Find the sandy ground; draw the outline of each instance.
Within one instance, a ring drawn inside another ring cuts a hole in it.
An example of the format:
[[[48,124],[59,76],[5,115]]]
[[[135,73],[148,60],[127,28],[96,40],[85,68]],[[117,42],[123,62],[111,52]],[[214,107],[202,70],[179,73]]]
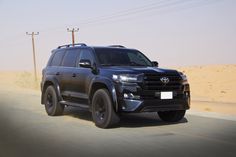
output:
[[[176,68],[180,71],[184,72],[188,77],[191,89],[192,103],[192,108],[198,110],[208,111],[213,112],[217,112],[236,115],[236,65],[211,65],[207,66],[200,66],[186,67]]]
[[[192,92],[192,106],[183,119],[178,123],[166,123],[160,120],[156,113],[147,113],[122,115],[121,122],[116,128],[110,129],[101,129],[96,127],[92,121],[90,112],[83,111],[78,108],[66,107],[63,116],[53,117],[48,116],[45,111],[44,106],[40,104],[40,95],[39,82],[35,83],[32,73],[19,71],[11,72],[0,72],[0,157],[26,157],[30,156],[37,157],[50,157],[55,156],[59,157],[70,156],[92,156],[114,156],[133,156],[137,157],[150,156],[184,156],[200,157],[198,156],[220,157],[224,156],[231,157],[235,157],[236,137],[235,131],[236,127],[236,120],[235,85],[226,83],[231,79],[233,83],[235,79],[235,70],[228,72],[224,67],[236,68],[232,65],[229,66],[209,67],[199,67],[179,68],[189,76]],[[206,82],[211,82],[213,91],[209,90]],[[219,81],[215,76],[218,75],[225,80]],[[209,77],[205,76],[208,70],[211,73]],[[223,69],[220,74],[217,72],[218,68]],[[230,77],[221,77],[226,74]],[[192,112],[197,110],[201,112]],[[40,74],[38,79],[40,81]]]
[[[191,105],[191,109],[199,111],[215,112],[232,115],[236,115],[236,65],[210,65],[208,66],[202,66],[184,67],[174,68],[185,73],[188,77],[190,85],[191,91],[191,98],[192,100]],[[35,84],[34,78],[32,72],[23,71],[0,71],[0,89],[6,89],[19,90],[23,92],[33,92],[40,93],[40,86],[39,86],[41,78],[41,74],[38,74],[38,80]]]
[[[188,76],[191,87],[191,89],[192,95],[194,100],[223,102],[234,103],[236,102],[236,65],[212,65],[210,66],[202,66],[188,67],[178,68],[179,70],[184,72]]]
[[[169,157],[177,156],[186,157],[235,157],[236,151],[236,136],[235,132],[236,128],[236,120],[224,120],[218,117],[213,118],[189,114],[189,110],[185,117],[179,123],[166,123],[160,120],[156,113],[152,113],[130,114],[122,115],[120,123],[117,127],[110,129],[101,129],[95,126],[92,120],[91,113],[83,111],[78,108],[69,107],[65,108],[63,116],[52,117],[47,115],[43,105],[40,105],[40,97],[38,93],[30,92],[26,93],[23,91],[13,91],[10,89],[0,89],[0,157],[111,157],[145,157]]]

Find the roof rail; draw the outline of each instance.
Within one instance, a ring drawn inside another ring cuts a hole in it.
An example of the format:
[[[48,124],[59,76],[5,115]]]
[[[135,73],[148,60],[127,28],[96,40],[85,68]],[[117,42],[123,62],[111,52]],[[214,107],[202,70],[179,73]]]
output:
[[[82,43],[74,43],[76,44],[71,44],[59,46],[58,47],[57,49],[65,48],[77,46],[88,46],[86,44]]]
[[[114,47],[121,48],[125,48],[125,46],[119,45],[111,45],[107,47]]]

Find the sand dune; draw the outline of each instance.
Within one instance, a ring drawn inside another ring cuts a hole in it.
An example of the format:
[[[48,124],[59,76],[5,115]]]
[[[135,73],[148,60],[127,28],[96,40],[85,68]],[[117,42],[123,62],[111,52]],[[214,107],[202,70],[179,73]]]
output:
[[[236,115],[236,65],[211,65],[207,66],[200,66],[186,67],[176,68],[185,73],[188,77],[190,85],[191,91],[191,108],[196,110],[213,112],[217,112],[227,114]]]
[[[191,86],[192,98],[194,100],[206,101],[217,102],[236,103],[236,65],[212,65],[208,66],[200,66],[186,67],[178,68],[179,70],[184,72],[188,77]]]
[[[217,112],[229,114],[236,115],[236,65],[211,65],[207,66],[198,66],[173,68],[185,73],[188,77],[190,83],[191,93],[191,100],[192,98],[191,108],[196,110],[213,112]],[[0,89],[22,90],[22,92],[29,90],[33,90],[39,93],[40,89],[39,83],[42,75],[38,74],[38,80],[36,83],[34,80],[33,73],[25,71],[7,71],[3,72],[0,72]]]

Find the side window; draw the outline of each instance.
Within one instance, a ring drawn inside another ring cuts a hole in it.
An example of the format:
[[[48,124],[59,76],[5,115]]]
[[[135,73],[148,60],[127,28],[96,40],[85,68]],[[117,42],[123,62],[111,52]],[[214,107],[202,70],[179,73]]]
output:
[[[47,66],[51,66],[52,60],[55,54],[53,53],[52,53],[47,63]]]
[[[54,54],[51,64],[51,66],[60,66],[62,59],[65,53],[65,52],[66,51],[63,50],[55,52],[55,56]]]
[[[76,61],[79,55],[79,50],[77,49],[70,49],[72,50],[67,50],[62,62],[62,66],[69,67],[75,67],[76,65]]]
[[[92,65],[93,65],[94,61],[93,56],[90,50],[81,50],[81,55],[80,53],[79,61],[83,59],[90,60]]]

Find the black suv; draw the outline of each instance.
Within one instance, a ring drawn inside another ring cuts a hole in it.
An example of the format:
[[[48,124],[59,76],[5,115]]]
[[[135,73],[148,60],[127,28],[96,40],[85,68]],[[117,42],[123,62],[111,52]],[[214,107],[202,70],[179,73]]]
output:
[[[98,127],[105,128],[111,127],[118,123],[122,113],[141,112],[157,112],[160,118],[167,122],[177,122],[183,118],[186,110],[190,108],[190,90],[186,76],[182,73],[175,70],[170,70],[158,68],[158,62],[152,62],[143,54],[139,51],[134,49],[129,49],[119,45],[114,45],[106,47],[92,47],[85,44],[68,45],[60,46],[53,51],[47,65],[43,70],[43,75],[41,85],[42,94],[41,103],[45,104],[45,108],[48,115],[53,116],[62,115],[65,106],[73,106],[82,108],[91,111],[93,120]]]

